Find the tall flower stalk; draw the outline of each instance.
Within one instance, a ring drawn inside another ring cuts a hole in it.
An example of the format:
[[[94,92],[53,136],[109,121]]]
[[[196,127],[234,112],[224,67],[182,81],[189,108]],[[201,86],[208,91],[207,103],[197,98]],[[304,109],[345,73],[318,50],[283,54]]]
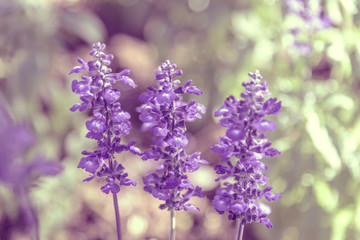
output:
[[[121,105],[118,101],[121,95],[119,90],[112,86],[117,82],[121,82],[134,88],[136,87],[134,81],[128,77],[130,70],[126,69],[118,73],[113,73],[109,66],[114,55],[103,53],[106,45],[98,42],[94,44],[90,54],[94,59],[87,62],[81,58],[77,58],[81,66],[77,66],[72,69],[69,74],[85,71],[87,74],[81,75],[81,81],[73,80],[72,85],[72,91],[80,96],[81,103],[75,104],[70,110],[73,112],[77,110],[81,112],[89,109],[92,114],[92,119],[85,122],[88,132],[86,138],[97,140],[97,148],[94,152],[85,150],[81,153],[85,156],[79,161],[78,168],[84,169],[91,175],[83,181],[89,181],[95,178],[105,178],[107,183],[101,187],[101,191],[107,194],[110,192],[113,194],[114,207],[116,219],[117,231],[117,238],[121,240],[121,230],[120,217],[117,199],[117,194],[120,190],[120,186],[136,185],[135,181],[129,179],[124,167],[115,160],[115,153],[120,153],[124,151],[129,151],[134,154],[141,155],[140,150],[134,146],[135,141],[131,141],[127,144],[121,144],[122,137],[128,135],[132,126],[130,120],[130,114],[122,109]]]
[[[148,91],[139,96],[139,100],[144,103],[136,110],[140,113],[139,117],[143,124],[143,129],[148,130],[154,135],[151,149],[144,152],[142,159],[145,160],[152,159],[161,161],[155,172],[146,174],[143,178],[144,186],[144,190],[152,194],[154,197],[164,201],[159,207],[170,211],[170,240],[175,240],[175,211],[192,209],[199,212],[199,208],[188,202],[192,196],[203,197],[204,195],[199,186],[194,187],[186,174],[197,170],[201,164],[207,164],[207,161],[200,158],[200,152],[196,152],[190,155],[186,154],[184,147],[188,144],[188,140],[186,136],[186,127],[185,123],[201,118],[205,111],[205,106],[193,100],[188,103],[184,102],[182,97],[183,93],[201,95],[203,92],[194,86],[191,86],[192,81],[188,80],[183,86],[179,86],[181,81],[174,79],[182,74],[181,69],[176,69],[176,65],[171,63],[167,60],[159,67],[155,73],[155,79],[157,82],[157,89],[149,86]]]
[[[20,211],[25,226],[30,229],[31,240],[40,240],[39,222],[37,212],[31,200],[30,195],[31,188],[34,186],[34,182],[39,178],[45,176],[54,176],[58,174],[62,171],[62,167],[58,162],[49,160],[42,156],[38,155],[31,159],[27,157],[29,150],[34,147],[36,143],[36,139],[35,135],[26,124],[18,124],[13,121],[1,102],[0,103],[0,180],[1,183],[13,190],[19,205]]]
[[[235,240],[241,240],[245,225],[255,221],[265,225],[269,228],[273,228],[271,221],[267,218],[271,211],[270,207],[260,202],[264,197],[269,201],[275,201],[281,197],[281,193],[271,193],[272,188],[268,183],[268,179],[263,172],[267,170],[267,166],[260,160],[265,157],[272,157],[281,154],[276,148],[270,148],[271,143],[266,137],[265,131],[275,131],[275,123],[265,119],[266,115],[279,114],[281,107],[281,102],[275,98],[271,98],[270,92],[268,91],[266,81],[262,81],[262,77],[258,71],[254,73],[248,73],[251,78],[250,82],[243,82],[246,91],[241,93],[242,101],[231,95],[226,99],[224,104],[214,114],[215,117],[223,116],[219,123],[223,127],[227,128],[226,135],[218,139],[219,143],[211,147],[213,151],[220,155],[222,163],[215,166],[216,173],[221,175],[216,181],[222,180],[222,184],[216,191],[212,204],[219,214],[228,213],[228,220],[237,220],[237,231],[235,235]]]

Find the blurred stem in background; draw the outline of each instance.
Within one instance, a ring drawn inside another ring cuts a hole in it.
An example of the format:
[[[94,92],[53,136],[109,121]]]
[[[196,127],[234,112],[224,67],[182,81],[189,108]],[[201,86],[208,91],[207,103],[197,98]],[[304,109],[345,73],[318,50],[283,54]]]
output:
[[[118,204],[117,193],[113,193],[114,208],[116,220],[117,232],[117,239],[120,240],[122,239],[121,228],[121,223],[119,209]]]
[[[24,215],[24,219],[25,223],[30,229],[31,235],[31,239],[34,240],[38,240],[40,239],[39,234],[39,223],[38,218],[30,198],[29,196],[29,192],[25,187],[21,186],[17,186],[13,189],[18,197],[20,206]]]

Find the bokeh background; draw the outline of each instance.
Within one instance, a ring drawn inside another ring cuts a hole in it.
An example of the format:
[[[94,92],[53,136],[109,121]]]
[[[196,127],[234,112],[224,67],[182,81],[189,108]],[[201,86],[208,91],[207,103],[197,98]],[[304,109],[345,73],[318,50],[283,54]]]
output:
[[[136,140],[139,147],[146,149],[150,144],[150,135],[139,130],[141,125],[135,109],[139,104],[137,97],[149,85],[155,85],[153,70],[167,58],[177,64],[185,73],[180,79],[184,81],[190,79],[205,93],[195,99],[207,106],[207,113],[203,119],[187,124],[191,137],[187,152],[201,151],[203,158],[209,161],[211,165],[201,167],[199,171],[190,175],[193,182],[206,190],[206,198],[192,200],[202,210],[198,213],[190,211],[177,213],[177,240],[216,240],[233,238],[235,224],[211,208],[211,201],[217,184],[212,180],[216,177],[212,168],[220,159],[209,149],[224,132],[212,115],[230,93],[238,96],[243,90],[241,83],[248,80],[247,73],[258,68],[266,80],[273,96],[279,98],[283,104],[282,113],[272,118],[277,124],[277,130],[268,135],[274,146],[282,152],[281,156],[264,160],[268,167],[267,175],[276,192],[283,192],[283,197],[271,205],[273,211],[270,217],[275,229],[270,230],[258,223],[246,225],[244,240],[289,240],[312,239],[324,240],[359,239],[360,233],[360,120],[359,116],[360,72],[360,2],[356,0],[324,0],[319,2],[323,8],[320,14],[328,16],[332,23],[329,28],[306,35],[305,39],[313,48],[311,54],[303,56],[294,45],[295,38],[291,30],[298,22],[289,12],[285,1],[277,0],[68,0],[0,0],[0,100],[15,121],[27,124],[36,136],[36,144],[31,151],[38,153],[60,163],[64,169],[60,174],[51,178],[41,178],[34,183],[29,192],[29,197],[39,220],[41,239],[51,240],[84,239],[88,240],[115,239],[116,229],[111,195],[100,192],[101,180],[83,183],[82,179],[87,177],[85,171],[76,168],[83,150],[95,148],[95,142],[85,138],[86,131],[84,123],[88,117],[86,113],[71,113],[68,109],[80,100],[71,91],[72,76],[67,73],[77,64],[76,59],[79,55],[88,61],[92,42],[102,41],[108,45],[106,52],[116,55],[112,67],[115,71],[130,68],[138,89],[121,86],[123,108],[132,114],[133,128],[127,140]],[[124,240],[150,239],[168,239],[169,212],[158,209],[160,202],[142,190],[141,178],[155,163],[127,154],[121,154],[117,156],[127,169],[131,178],[138,182],[137,187],[122,188],[118,196]],[[18,196],[10,184],[2,183],[0,187],[0,240],[30,239],[30,234]]]

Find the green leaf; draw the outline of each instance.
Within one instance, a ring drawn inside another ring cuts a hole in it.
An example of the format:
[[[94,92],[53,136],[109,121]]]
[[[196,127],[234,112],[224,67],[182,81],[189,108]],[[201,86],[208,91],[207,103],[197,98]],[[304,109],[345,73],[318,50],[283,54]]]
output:
[[[339,156],[338,152],[326,128],[326,127],[320,125],[320,121],[317,113],[314,111],[313,106],[309,106],[304,109],[304,115],[307,121],[306,125],[306,129],[313,143],[315,148],[321,153],[325,160],[331,167],[335,174],[338,173],[341,168],[341,160]]]
[[[333,212],[336,208],[338,204],[339,195],[337,191],[335,189],[331,189],[329,185],[324,181],[317,179],[314,184],[313,187],[316,198],[319,205],[320,206],[327,212]]]
[[[353,212],[353,207],[349,207],[344,209],[343,209],[336,213],[333,218],[332,227],[331,240],[340,240],[347,239],[346,236],[346,231],[348,228],[352,220],[354,211]]]
[[[327,3],[327,8],[328,14],[330,18],[333,22],[333,23],[337,24],[341,24],[341,23],[343,19],[338,2],[338,0],[328,0]]]
[[[356,6],[355,0],[340,0],[340,2],[345,10],[349,13],[353,15],[354,15],[359,12],[358,11],[358,10]]]
[[[63,29],[87,42],[89,44],[99,41],[103,41],[105,39],[106,31],[105,27],[101,20],[94,14],[90,12],[82,10],[84,11],[71,11],[65,12],[60,21],[60,24]]]

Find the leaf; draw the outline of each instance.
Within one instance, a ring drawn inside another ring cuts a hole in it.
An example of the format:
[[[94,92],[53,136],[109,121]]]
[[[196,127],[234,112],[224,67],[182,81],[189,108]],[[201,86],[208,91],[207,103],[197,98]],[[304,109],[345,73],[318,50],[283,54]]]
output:
[[[348,229],[353,217],[353,207],[348,207],[350,208],[346,208],[342,209],[335,214],[332,220],[333,220],[332,227],[331,240],[340,240],[347,239],[346,236],[346,230]]]
[[[105,39],[106,32],[106,28],[102,22],[97,16],[90,12],[82,10],[83,11],[68,11],[63,13],[65,14],[61,16],[60,22],[60,26],[66,31],[80,38],[85,41],[90,45],[95,42],[102,41]]]
[[[358,12],[358,10],[356,6],[356,0],[340,0],[340,2],[345,10],[349,13],[353,15],[357,14]]]
[[[331,189],[331,187],[324,181],[320,180],[316,180],[313,186],[314,192],[318,203],[325,211],[329,212],[333,212],[336,208],[338,205],[339,194],[338,193],[335,189]]]
[[[331,0],[327,1],[327,12],[329,15],[329,16],[333,23],[337,24],[341,24],[341,23],[343,19],[338,2],[337,0]]]
[[[336,94],[332,94],[329,98],[327,98],[325,103],[328,109],[334,109],[338,107],[342,108],[345,110],[353,110],[354,106],[355,106],[354,99],[342,93],[334,93]]]
[[[304,111],[304,115],[307,120],[306,129],[313,143],[315,148],[321,153],[325,160],[331,167],[335,174],[338,173],[341,167],[341,160],[339,156],[338,152],[332,141],[326,128],[320,125],[320,121],[318,115],[314,110],[313,107],[309,106]]]

